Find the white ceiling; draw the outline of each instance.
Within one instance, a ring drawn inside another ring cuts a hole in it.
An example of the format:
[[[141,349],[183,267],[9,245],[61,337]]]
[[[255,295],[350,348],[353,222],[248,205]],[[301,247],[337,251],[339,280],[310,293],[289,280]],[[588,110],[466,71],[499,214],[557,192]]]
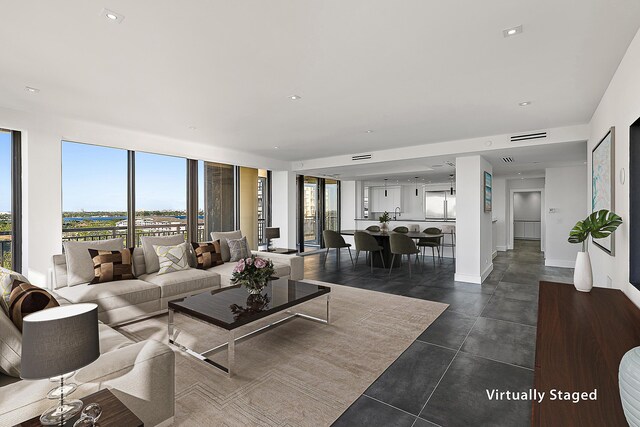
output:
[[[210,0],[108,0],[20,1],[0,0],[2,18],[0,33],[0,105],[21,110],[47,112],[252,152],[284,160],[304,159],[588,122],[624,53],[640,25],[640,3],[636,0],[537,0],[384,1],[380,0],[256,0],[234,1]],[[111,22],[99,14],[104,6],[125,16],[121,24]],[[523,24],[524,34],[504,39],[502,29]],[[25,85],[41,89],[37,95],[25,92]],[[518,107],[520,101],[532,101],[529,107]],[[294,102],[288,97],[295,94],[303,98]]]
[[[494,177],[519,178],[543,177],[546,168],[553,167],[584,165],[587,159],[586,141],[567,143],[551,144],[534,146],[516,147],[508,149],[480,151],[472,154],[482,156],[492,164]],[[418,158],[403,160],[309,170],[304,171],[305,175],[320,176],[330,176],[345,180],[362,180],[370,182],[383,183],[385,178],[391,183],[400,183],[415,182],[415,176],[422,183],[448,183],[450,174],[455,174],[455,167],[449,164],[455,164],[455,156],[437,156],[439,157]],[[512,157],[513,163],[507,163],[503,161],[503,157]]]

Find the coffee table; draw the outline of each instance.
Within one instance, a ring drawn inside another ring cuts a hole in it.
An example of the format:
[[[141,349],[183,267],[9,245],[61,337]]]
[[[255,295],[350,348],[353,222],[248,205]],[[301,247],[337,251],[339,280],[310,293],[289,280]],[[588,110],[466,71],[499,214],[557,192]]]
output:
[[[168,303],[168,327],[169,343],[177,346],[189,354],[217,368],[231,377],[235,358],[235,343],[257,333],[282,323],[294,317],[299,317],[326,324],[330,324],[330,287],[286,279],[277,279],[268,282],[261,294],[253,295],[239,285],[228,287],[175,300]],[[179,313],[226,331],[228,335],[227,342],[200,353],[176,342],[180,331],[174,326],[174,313]],[[288,310],[295,306],[326,294],[326,318],[322,319],[305,314]],[[261,319],[279,313],[287,313],[286,317],[277,320],[236,338],[236,329],[242,326],[251,324]],[[227,347],[227,367],[206,357]]]

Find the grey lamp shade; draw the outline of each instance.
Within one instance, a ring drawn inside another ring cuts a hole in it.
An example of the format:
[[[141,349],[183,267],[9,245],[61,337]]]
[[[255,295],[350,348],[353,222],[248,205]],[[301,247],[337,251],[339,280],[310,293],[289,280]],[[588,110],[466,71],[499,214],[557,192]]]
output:
[[[49,378],[69,373],[86,366],[96,360],[100,354],[98,327],[98,313],[96,304],[74,304],[51,308],[30,314],[23,319],[22,355],[21,360],[21,378],[33,380]]]
[[[278,227],[266,227],[265,230],[265,238],[269,239],[273,239],[280,238],[280,228]]]

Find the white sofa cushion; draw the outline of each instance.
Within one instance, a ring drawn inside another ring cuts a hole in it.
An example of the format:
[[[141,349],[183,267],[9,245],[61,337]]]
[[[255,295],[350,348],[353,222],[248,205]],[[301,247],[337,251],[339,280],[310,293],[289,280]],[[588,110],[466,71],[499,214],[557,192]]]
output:
[[[22,335],[3,310],[0,310],[0,372],[13,377],[20,378],[20,360],[22,348]]]
[[[158,272],[160,268],[158,256],[154,249],[154,245],[161,246],[174,246],[185,242],[184,235],[180,234],[165,236],[145,236],[141,237],[141,241],[144,254],[145,266],[145,273],[148,274]]]
[[[161,290],[161,297],[164,298],[193,292],[196,293],[201,290],[209,289],[219,286],[220,282],[220,278],[218,274],[210,271],[197,269],[186,270],[163,274],[153,273],[140,276],[140,279],[155,285]]]
[[[220,244],[222,259],[225,262],[229,262],[231,257],[230,250],[227,240],[230,239],[242,239],[242,234],[240,230],[234,230],[236,231],[222,232],[211,232],[211,236],[213,241],[220,240]]]
[[[97,249],[102,250],[119,251],[123,249],[123,238],[112,239],[95,241],[74,241],[64,242],[64,247],[67,269],[67,286],[74,286],[90,282],[95,277],[94,266],[90,255],[88,249]]]
[[[156,285],[137,279],[131,280],[124,280],[91,285],[82,285],[71,287],[64,287],[56,290],[57,294],[74,303],[86,303],[90,302],[98,304],[98,313],[118,308],[126,307],[160,299],[160,289]]]

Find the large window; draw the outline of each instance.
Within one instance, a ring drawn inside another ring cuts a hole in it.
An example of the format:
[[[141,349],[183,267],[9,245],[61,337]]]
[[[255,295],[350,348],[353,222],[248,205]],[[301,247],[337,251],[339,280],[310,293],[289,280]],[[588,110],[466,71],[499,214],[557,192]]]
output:
[[[76,240],[99,240],[117,237],[127,238],[127,176],[128,170],[127,151],[123,150],[99,146],[63,141],[62,146],[62,183],[63,241]]]
[[[232,231],[240,227],[254,248],[262,241],[264,225],[269,222],[270,175],[268,171],[219,163],[190,160],[184,158],[62,141],[63,241],[78,240],[100,240],[118,237],[124,238],[127,246],[140,246],[142,236],[156,236],[183,234],[188,240],[207,241],[212,231]],[[0,239],[11,240],[9,232],[0,235]],[[11,216],[7,213],[1,219],[10,224]],[[11,243],[3,244],[3,250]]]
[[[20,132],[0,130],[0,266],[20,272],[21,270],[21,205]]]
[[[136,245],[140,246],[140,237],[177,234],[181,233],[186,235],[187,229],[187,160],[182,158],[139,152],[135,152],[135,225]]]

